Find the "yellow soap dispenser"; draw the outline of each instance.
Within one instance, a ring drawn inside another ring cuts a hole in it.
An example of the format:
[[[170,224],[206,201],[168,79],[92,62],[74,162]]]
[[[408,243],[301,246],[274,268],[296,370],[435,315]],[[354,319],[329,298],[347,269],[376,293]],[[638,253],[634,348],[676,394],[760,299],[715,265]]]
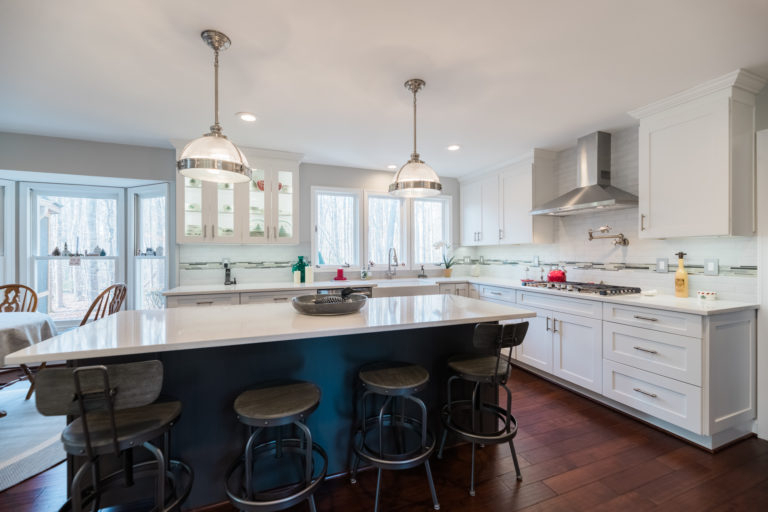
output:
[[[688,274],[684,267],[684,257],[687,253],[681,252],[676,253],[678,260],[678,267],[675,273],[675,296],[685,298],[689,297],[689,279]]]

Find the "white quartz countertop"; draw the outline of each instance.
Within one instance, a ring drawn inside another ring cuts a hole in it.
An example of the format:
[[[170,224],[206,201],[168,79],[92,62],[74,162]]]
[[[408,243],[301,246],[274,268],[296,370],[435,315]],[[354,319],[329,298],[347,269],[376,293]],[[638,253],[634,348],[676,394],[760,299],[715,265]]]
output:
[[[423,279],[409,278],[398,278],[390,280],[364,280],[328,281],[297,285],[284,282],[244,284],[240,285],[197,285],[177,287],[164,293],[166,295],[195,295],[200,294],[283,291],[306,289],[310,291],[322,288],[356,287],[369,286],[367,287],[432,286],[442,283],[468,282],[473,284],[502,287],[560,296],[658,309],[705,316],[758,308],[760,304],[726,300],[702,301],[694,297],[678,298],[672,295],[647,296],[638,294],[617,296],[606,296],[527,287],[521,285],[519,280],[491,277],[472,277],[462,276],[449,278],[444,277]]]
[[[67,332],[6,356],[4,364],[36,363],[45,361],[93,358],[291,340],[456,325],[492,321],[529,318],[536,315],[529,310],[452,295],[424,295],[420,296],[373,298],[357,313],[338,316],[308,316],[297,313],[289,303],[235,305],[171,309],[148,311],[123,311]]]

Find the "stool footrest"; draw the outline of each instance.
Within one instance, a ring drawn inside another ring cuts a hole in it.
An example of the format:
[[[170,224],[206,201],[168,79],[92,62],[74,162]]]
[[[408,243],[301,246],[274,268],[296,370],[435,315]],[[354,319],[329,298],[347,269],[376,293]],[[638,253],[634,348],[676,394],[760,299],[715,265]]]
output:
[[[465,413],[474,414],[477,410],[473,407],[472,400],[458,400],[443,406],[441,413],[442,422],[445,428],[458,437],[466,441],[484,444],[499,444],[508,442],[516,436],[518,428],[516,418],[510,414],[509,430],[505,427],[499,430],[495,430],[491,432],[480,432],[467,430],[458,425],[454,421],[454,416],[458,413]],[[498,406],[487,403],[482,403],[479,410],[491,413],[496,421],[503,421],[506,425],[507,414],[506,410]]]

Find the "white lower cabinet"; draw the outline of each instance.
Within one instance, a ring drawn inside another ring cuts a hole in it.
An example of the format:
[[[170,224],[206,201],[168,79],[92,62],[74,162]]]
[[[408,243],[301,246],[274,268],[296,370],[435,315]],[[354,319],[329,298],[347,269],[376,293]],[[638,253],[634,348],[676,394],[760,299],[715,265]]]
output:
[[[240,296],[240,304],[256,304],[271,303],[288,302],[295,296],[310,293],[315,293],[314,290],[303,290],[295,292],[263,292],[241,293]]]
[[[551,323],[553,314],[551,311],[534,309],[537,317],[528,319],[529,325],[527,333],[522,344],[517,347],[516,354],[516,359],[526,364],[545,372],[552,373],[553,365],[553,340]]]
[[[553,351],[553,374],[563,379],[598,393],[602,392],[602,320],[561,313],[553,313],[552,332],[554,336]]]
[[[166,300],[167,308],[186,307],[196,307],[220,305],[233,305],[240,304],[240,294],[236,293],[224,293],[222,294],[183,295],[173,296],[168,296]]]
[[[604,360],[603,364],[604,382],[603,395],[609,398],[655,417],[686,429],[697,434],[702,434],[702,388],[609,360]]]
[[[469,292],[469,284],[465,282],[461,283],[439,283],[439,293],[444,294],[455,295],[467,297]]]

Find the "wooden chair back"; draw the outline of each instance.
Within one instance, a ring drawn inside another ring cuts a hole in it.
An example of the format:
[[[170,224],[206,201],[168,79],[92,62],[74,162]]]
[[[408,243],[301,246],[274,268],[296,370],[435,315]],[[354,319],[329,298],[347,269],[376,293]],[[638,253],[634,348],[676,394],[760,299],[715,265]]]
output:
[[[39,372],[36,379],[36,407],[40,413],[47,416],[64,415],[80,416],[84,410],[88,412],[96,410],[118,410],[143,406],[153,403],[159,397],[163,380],[163,365],[158,359],[138,362],[101,366],[88,366],[77,368],[47,368]]]
[[[80,325],[84,325],[90,321],[94,321],[119,311],[125,299],[127,292],[126,284],[118,283],[112,285],[100,293],[93,302],[84,317]]]
[[[38,298],[36,292],[30,287],[20,284],[9,284],[0,286],[0,297],[2,300],[0,303],[0,312],[33,312],[37,310]]]

